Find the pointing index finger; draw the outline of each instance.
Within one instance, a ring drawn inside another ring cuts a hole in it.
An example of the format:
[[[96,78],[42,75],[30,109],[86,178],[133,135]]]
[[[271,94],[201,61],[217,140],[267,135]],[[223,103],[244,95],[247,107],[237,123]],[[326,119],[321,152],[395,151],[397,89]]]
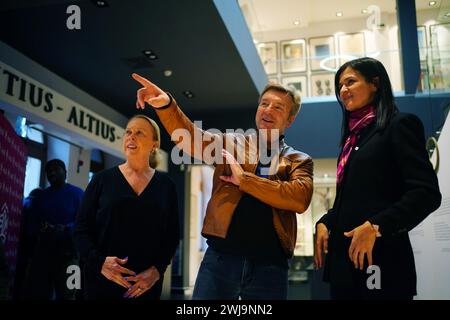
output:
[[[141,76],[136,73],[133,73],[132,76],[133,79],[139,82],[139,83],[145,87],[149,87],[152,86],[152,83],[147,79]]]

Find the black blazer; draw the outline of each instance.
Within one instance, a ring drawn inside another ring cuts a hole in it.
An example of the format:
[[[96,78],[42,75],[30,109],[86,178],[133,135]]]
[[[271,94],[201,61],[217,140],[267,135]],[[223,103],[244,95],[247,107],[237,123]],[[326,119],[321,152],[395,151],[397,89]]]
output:
[[[437,177],[428,158],[425,147],[424,128],[418,117],[411,114],[397,113],[384,130],[377,130],[374,123],[363,129],[346,165],[342,182],[338,187],[334,206],[318,221],[325,224],[330,232],[329,251],[325,260],[325,280],[329,280],[331,284],[344,286],[360,281],[359,285],[366,287],[365,282],[370,275],[363,271],[355,270],[347,253],[352,239],[344,237],[343,233],[351,230],[367,221],[379,225],[382,236],[376,240],[373,251],[373,263],[381,268],[381,289],[389,293],[412,295],[416,295],[416,274],[413,254],[408,233],[431,213],[440,206],[441,198]]]

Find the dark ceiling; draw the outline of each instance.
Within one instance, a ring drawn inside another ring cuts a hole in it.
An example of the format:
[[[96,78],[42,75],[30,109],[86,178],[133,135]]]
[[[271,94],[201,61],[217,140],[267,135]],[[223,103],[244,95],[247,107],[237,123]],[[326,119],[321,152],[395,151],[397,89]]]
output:
[[[129,0],[107,0],[109,7],[98,8],[93,1],[54,1],[2,1],[0,8],[0,40],[4,42],[91,95],[128,117],[135,113],[135,93],[139,86],[130,76],[133,71],[151,79],[163,89],[171,92],[187,113],[220,113],[240,109],[255,110],[258,92],[231,37],[212,0]],[[81,8],[81,30],[72,31],[66,28],[67,6],[75,3]],[[152,49],[159,58],[152,62],[142,54],[145,49]],[[182,94],[186,90],[192,91],[196,97],[189,99]],[[163,72],[169,68],[173,73],[171,77],[164,77]]]

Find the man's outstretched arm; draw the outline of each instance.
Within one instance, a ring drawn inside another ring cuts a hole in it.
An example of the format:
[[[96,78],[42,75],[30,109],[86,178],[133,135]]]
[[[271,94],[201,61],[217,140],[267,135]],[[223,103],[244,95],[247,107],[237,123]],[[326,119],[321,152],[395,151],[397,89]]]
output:
[[[136,108],[145,109],[145,102],[154,108],[158,116],[164,127],[171,137],[177,146],[189,155],[203,161],[203,156],[202,151],[212,142],[222,144],[222,134],[213,134],[203,130],[194,125],[190,119],[183,113],[173,98],[149,80],[133,72],[132,77],[143,86],[137,92],[137,97]]]

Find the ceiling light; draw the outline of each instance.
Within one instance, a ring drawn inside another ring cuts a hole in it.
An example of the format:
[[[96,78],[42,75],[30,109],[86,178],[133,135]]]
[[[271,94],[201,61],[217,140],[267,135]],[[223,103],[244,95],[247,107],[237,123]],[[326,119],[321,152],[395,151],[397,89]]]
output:
[[[188,99],[192,99],[194,96],[193,92],[189,91],[191,90],[187,90],[183,92],[183,96],[184,94]]]
[[[164,72],[164,76],[169,77],[172,75],[172,71],[168,69],[169,70],[165,70]]]
[[[368,10],[366,9],[362,9],[361,12],[363,14],[367,14],[368,12]]]
[[[95,0],[97,1],[93,1],[96,6],[100,8],[108,7],[109,5],[107,1]]]
[[[429,4],[429,6],[434,6],[438,3],[435,1],[430,1]]]
[[[293,22],[294,25],[299,25],[300,23],[300,21],[296,20],[294,21]]]
[[[143,50],[142,52],[147,58],[151,60],[155,60],[158,59],[157,55],[151,50]]]
[[[336,12],[336,16],[338,17],[342,17],[343,15],[343,13],[341,12]]]

